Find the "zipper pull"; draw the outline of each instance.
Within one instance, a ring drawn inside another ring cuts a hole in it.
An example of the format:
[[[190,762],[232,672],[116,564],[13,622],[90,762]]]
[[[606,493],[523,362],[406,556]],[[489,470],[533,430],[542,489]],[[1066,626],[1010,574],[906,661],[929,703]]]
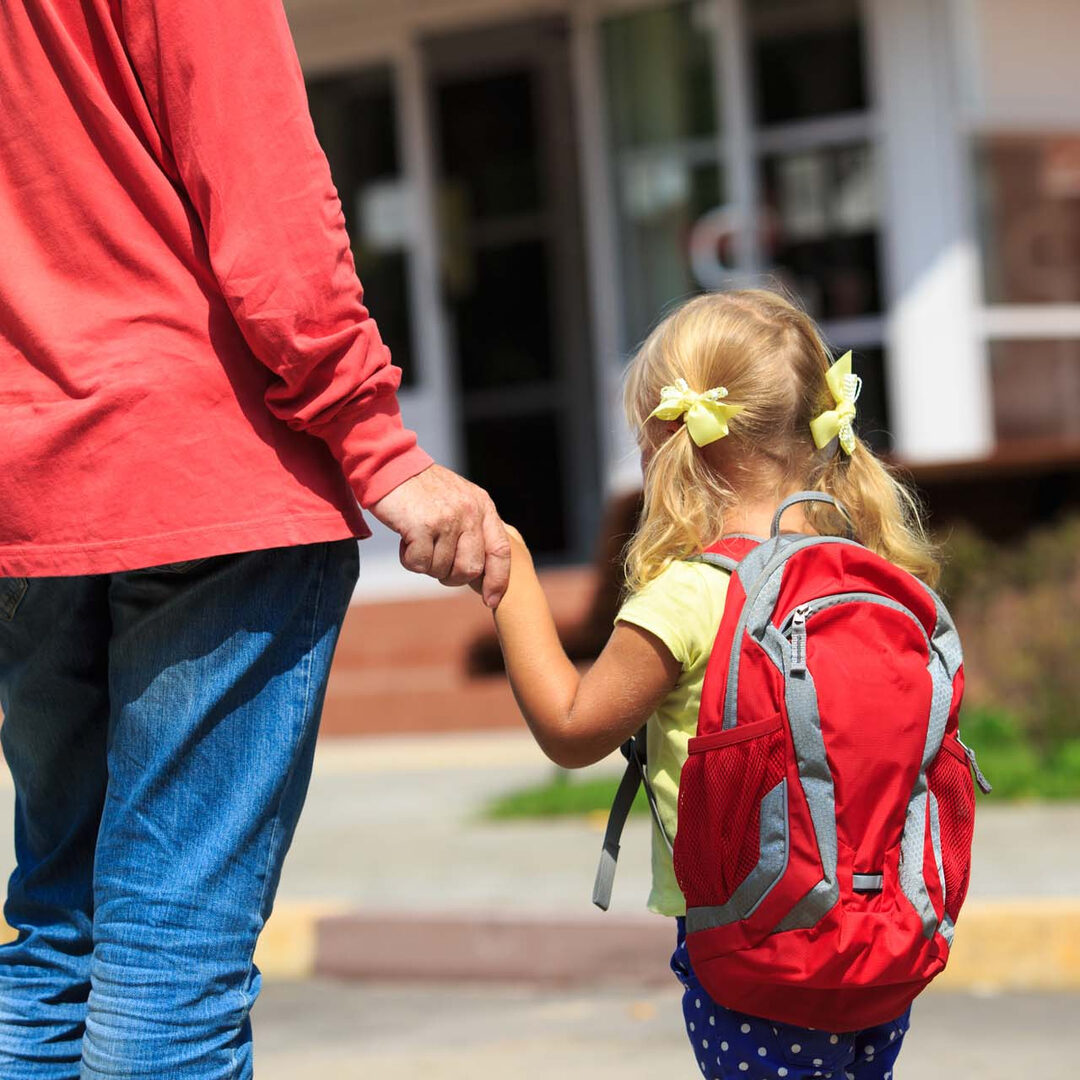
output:
[[[795,609],[792,615],[791,632],[791,656],[790,673],[795,674],[804,674],[806,670],[806,655],[807,641],[806,622],[809,609],[805,606],[800,606]]]
[[[988,794],[993,790],[992,786],[987,779],[979,767],[974,750],[957,737],[957,741],[964,751],[968,759],[974,775],[976,782],[983,793]]]

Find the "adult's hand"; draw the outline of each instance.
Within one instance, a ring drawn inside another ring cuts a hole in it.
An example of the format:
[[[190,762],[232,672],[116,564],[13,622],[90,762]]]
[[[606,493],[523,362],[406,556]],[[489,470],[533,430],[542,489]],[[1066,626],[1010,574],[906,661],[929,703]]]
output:
[[[432,465],[394,489],[369,508],[376,518],[401,536],[400,553],[402,565],[411,571],[432,576],[447,585],[479,584],[485,604],[493,608],[499,603],[508,584],[511,548],[509,539],[491,500],[485,491],[449,470],[437,465]]]

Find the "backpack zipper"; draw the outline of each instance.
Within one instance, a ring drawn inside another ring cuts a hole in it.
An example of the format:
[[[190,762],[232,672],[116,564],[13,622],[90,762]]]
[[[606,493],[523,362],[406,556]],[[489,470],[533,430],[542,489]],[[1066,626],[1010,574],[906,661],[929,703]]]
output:
[[[795,608],[790,617],[789,631],[791,646],[791,657],[790,670],[792,674],[806,674],[806,657],[807,641],[806,622],[813,609],[812,604],[805,604]]]
[[[992,786],[983,773],[978,764],[974,750],[963,742],[957,734],[956,738],[958,743],[965,753],[969,762],[976,781],[981,791],[985,794],[991,793],[993,789]]]
[[[844,603],[855,602],[875,603],[901,612],[911,618],[923,633],[929,647],[930,643],[922,623],[912,611],[903,605],[879,594],[861,592],[837,593],[811,600],[796,607],[781,623],[780,632],[789,638],[791,645],[791,663],[790,670],[793,675],[806,673],[807,621],[809,617],[824,609]],[[992,792],[992,786],[979,767],[974,750],[968,746],[957,735],[957,741],[965,753],[977,784],[984,794]]]
[[[913,621],[924,637],[928,650],[932,648],[929,637],[921,621],[911,610],[898,602],[877,593],[856,591],[835,594],[810,600],[794,608],[780,624],[780,633],[789,638],[791,645],[791,662],[790,671],[794,674],[804,674],[806,670],[807,632],[807,621],[810,617],[827,608],[846,603],[859,602],[877,604],[902,613]]]

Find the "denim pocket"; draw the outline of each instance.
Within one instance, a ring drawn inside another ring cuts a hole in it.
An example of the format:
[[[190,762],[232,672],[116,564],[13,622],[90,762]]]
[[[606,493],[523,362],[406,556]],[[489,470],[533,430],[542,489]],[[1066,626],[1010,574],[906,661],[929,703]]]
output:
[[[194,559],[136,569],[130,572],[137,574],[184,574],[206,562],[208,557]]]
[[[0,620],[11,621],[28,589],[29,581],[25,578],[0,578]]]

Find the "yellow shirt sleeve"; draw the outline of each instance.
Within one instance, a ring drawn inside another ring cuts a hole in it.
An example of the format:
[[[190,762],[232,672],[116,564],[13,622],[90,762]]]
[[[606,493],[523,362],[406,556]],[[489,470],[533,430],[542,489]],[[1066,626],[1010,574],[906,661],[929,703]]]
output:
[[[615,619],[641,627],[660,639],[683,668],[678,681],[648,722],[648,769],[661,817],[670,838],[677,832],[678,785],[690,738],[695,733],[705,670],[723,616],[729,573],[699,562],[675,562],[625,602]],[[652,852],[653,882],[648,907],[664,915],[684,915],[686,904],[675,880],[671,856],[658,830],[654,829]]]

